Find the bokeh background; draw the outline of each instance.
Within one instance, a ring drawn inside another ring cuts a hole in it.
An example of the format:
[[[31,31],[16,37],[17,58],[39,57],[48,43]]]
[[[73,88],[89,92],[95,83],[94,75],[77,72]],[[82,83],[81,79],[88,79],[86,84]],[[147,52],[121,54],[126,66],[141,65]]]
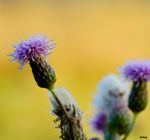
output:
[[[39,88],[34,81],[29,65],[22,71],[18,70],[18,65],[10,62],[9,54],[13,51],[12,45],[37,33],[41,33],[47,35],[49,39],[52,39],[56,42],[57,46],[49,58],[49,62],[56,72],[58,78],[56,85],[58,87],[65,87],[70,91],[77,101],[81,109],[84,113],[83,119],[83,123],[86,134],[89,137],[96,135],[89,126],[89,121],[92,114],[92,109],[91,104],[93,96],[96,91],[97,84],[102,77],[110,73],[117,73],[118,67],[124,64],[126,60],[135,59],[150,59],[150,3],[147,1],[121,1],[101,0],[97,1],[83,0],[56,0],[52,1],[48,0],[36,1],[32,0],[28,1],[22,0],[1,0],[0,3],[0,140],[58,140],[59,133],[57,129],[54,129],[53,122],[54,117],[50,116],[50,106],[47,93],[47,90]],[[150,103],[145,111],[138,116],[137,122],[135,128],[129,138],[129,140],[138,140],[140,136],[148,136],[150,139]]]

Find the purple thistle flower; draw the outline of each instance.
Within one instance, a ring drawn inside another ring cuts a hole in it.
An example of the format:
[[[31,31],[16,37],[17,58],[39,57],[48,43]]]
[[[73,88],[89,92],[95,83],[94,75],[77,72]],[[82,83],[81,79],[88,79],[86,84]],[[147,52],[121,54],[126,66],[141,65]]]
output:
[[[13,59],[11,60],[20,63],[21,68],[22,68],[26,65],[25,64],[29,63],[31,67],[33,75],[39,87],[50,89],[53,88],[55,81],[56,83],[56,78],[54,70],[51,67],[46,61],[46,58],[51,51],[55,46],[55,44],[51,41],[49,41],[45,36],[39,35],[35,35],[37,36],[34,36],[25,41],[20,42],[20,44],[17,44],[13,46],[16,48],[13,54],[11,54],[11,55]]]
[[[105,113],[101,112],[97,114],[96,114],[92,121],[91,120],[91,124],[94,130],[98,132],[103,132],[106,126],[107,117]]]
[[[150,61],[131,61],[127,62],[125,66],[121,67],[120,71],[125,78],[132,81],[136,82],[145,81],[149,81],[150,79]]]
[[[44,36],[40,35],[36,35],[32,37],[25,41],[23,41],[18,44],[16,44],[13,46],[15,49],[14,53],[10,55],[13,57],[12,61],[19,62],[22,68],[23,66],[24,68],[25,64],[29,63],[30,60],[34,61],[35,59],[39,57],[43,57],[46,58],[51,51],[55,46],[55,45],[52,40],[50,41]]]

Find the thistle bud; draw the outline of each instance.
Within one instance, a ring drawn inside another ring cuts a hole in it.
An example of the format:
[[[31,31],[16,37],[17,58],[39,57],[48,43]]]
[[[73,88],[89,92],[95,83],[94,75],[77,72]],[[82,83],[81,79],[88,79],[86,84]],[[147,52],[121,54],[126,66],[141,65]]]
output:
[[[124,135],[122,134],[127,134],[128,131],[131,125],[131,119],[128,113],[127,107],[119,107],[121,108],[117,108],[113,109],[108,118],[107,126],[110,133],[111,132],[113,134]]]
[[[118,76],[112,74],[103,78],[99,85],[98,86],[98,93],[95,99],[94,104],[99,113],[96,115],[92,124],[93,127],[96,132],[102,132],[104,135],[104,139],[107,140],[118,140],[118,136],[124,134],[126,134],[130,125],[130,116],[128,113],[128,109],[127,102],[129,90],[128,89],[128,83],[121,80]]]
[[[148,102],[148,98],[147,95],[148,97],[147,90],[147,83],[145,82],[139,82],[141,83],[134,82],[132,88],[131,92],[129,97],[128,106],[134,113],[138,113],[142,111],[146,108]]]
[[[99,109],[105,110],[105,111],[108,115],[112,110],[113,105],[119,102],[119,103],[128,104],[126,103],[127,101],[128,95],[129,93],[128,84],[129,83],[125,82],[116,75],[112,74],[109,74],[109,75],[103,78],[98,85],[97,90],[97,95],[96,95],[93,103],[96,108],[96,109],[101,110]]]
[[[56,81],[56,78],[54,70],[50,67],[44,59],[40,58],[36,58],[34,61],[30,60],[30,66],[31,66],[35,81],[36,81],[39,87],[44,88],[51,89]]]

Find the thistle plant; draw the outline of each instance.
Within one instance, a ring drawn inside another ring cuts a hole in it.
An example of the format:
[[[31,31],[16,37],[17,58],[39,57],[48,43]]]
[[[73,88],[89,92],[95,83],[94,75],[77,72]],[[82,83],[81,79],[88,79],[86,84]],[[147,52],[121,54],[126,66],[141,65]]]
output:
[[[98,86],[98,92],[94,101],[95,108],[99,111],[95,112],[99,115],[95,115],[93,119],[92,124],[93,129],[103,134],[105,140],[126,140],[129,135],[132,131],[135,123],[137,115],[145,109],[148,103],[148,98],[147,83],[150,79],[150,61],[130,61],[120,68],[119,67],[120,78],[114,75],[110,75],[106,77],[102,80]],[[130,88],[129,84],[130,80],[132,83],[132,87]]]
[[[126,65],[122,67],[121,67],[120,71],[124,78],[132,82],[132,86],[129,97],[128,101],[128,105],[129,109],[133,112],[133,120],[132,125],[128,131],[127,135],[124,138],[124,140],[126,139],[132,130],[133,127],[135,122],[136,116],[145,109],[148,103],[148,98],[147,83],[150,79],[150,61],[131,61],[127,63],[126,64]]]
[[[56,76],[54,71],[50,65],[48,64],[46,59],[49,54],[55,46],[55,42],[54,44],[53,41],[50,41],[45,37],[41,35],[37,35],[25,41],[23,41],[18,44],[14,45],[15,50],[13,54],[11,54],[12,58],[12,61],[17,62],[19,63],[21,68],[22,68],[27,64],[29,63],[32,70],[33,75],[36,82],[39,87],[48,89],[49,91],[49,96],[51,103],[53,107],[52,112],[56,115],[56,119],[55,122],[59,120],[59,124],[58,126],[61,130],[61,134],[60,138],[64,140],[86,140],[81,124],[81,113],[77,105],[73,99],[73,98],[66,90],[60,89],[59,90],[54,88],[54,85],[56,81]]]
[[[93,102],[95,108],[95,112],[91,121],[91,125],[94,131],[103,135],[103,140],[126,140],[129,135],[132,131],[136,120],[136,116],[145,109],[148,103],[148,99],[147,82],[150,81],[150,61],[132,61],[127,63],[119,69],[120,76],[112,74],[105,76],[100,82],[97,87],[97,93]],[[67,140],[87,140],[82,127],[81,121],[82,117],[82,113],[79,108],[79,107],[70,92],[64,88],[55,88],[55,83],[57,79],[55,72],[52,67],[48,64],[47,59],[48,56],[56,46],[52,40],[48,40],[47,37],[41,35],[37,35],[32,37],[25,41],[21,41],[20,43],[13,46],[15,48],[14,53],[11,54],[12,60],[13,62],[17,62],[20,64],[20,68],[23,69],[27,63],[30,65],[34,78],[38,86],[42,88],[46,88],[48,91],[48,96],[50,101],[51,107],[51,114],[55,116],[55,127],[60,129],[60,139]],[[97,137],[94,137],[89,140],[101,140]],[[130,82],[132,83],[132,87],[129,86]]]
[[[102,133],[104,137],[105,140],[118,140],[124,135],[126,135],[128,129],[131,123],[131,119],[130,115],[128,111],[127,103],[128,91],[127,84],[121,81],[121,79],[117,76],[112,74],[103,78],[99,84],[97,90],[97,94],[94,101],[94,105],[96,108],[96,113],[93,118],[91,122],[93,129],[97,131],[96,132]]]
[[[65,90],[67,89],[61,88],[59,88],[55,89],[56,96],[57,96],[61,103],[64,107],[67,112],[67,114],[70,119],[69,123],[68,121],[64,119],[63,113],[60,107],[50,92],[49,94],[49,98],[52,105],[52,109],[51,110],[53,115],[54,113],[57,117],[55,121],[58,128],[59,127],[61,130],[61,138],[66,140],[67,139],[71,139],[75,137],[75,140],[80,140],[85,139],[85,137],[82,128],[81,123],[81,119],[82,113],[80,111],[78,106],[76,102],[69,92],[69,91]],[[72,131],[71,133],[67,133],[70,131]],[[56,123],[59,121],[59,124]]]

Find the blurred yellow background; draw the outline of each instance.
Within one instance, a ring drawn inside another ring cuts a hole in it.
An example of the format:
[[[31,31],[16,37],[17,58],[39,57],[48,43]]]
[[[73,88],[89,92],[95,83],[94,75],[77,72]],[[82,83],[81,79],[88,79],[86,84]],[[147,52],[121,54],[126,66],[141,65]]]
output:
[[[124,64],[126,60],[135,59],[150,59],[150,3],[146,2],[133,1],[128,2],[96,1],[84,0],[71,1],[60,0],[50,1],[46,0],[40,1],[35,1],[1,0],[0,3],[0,140],[58,140],[59,134],[58,130],[54,128],[53,121],[54,117],[50,116],[50,106],[47,93],[47,90],[39,88],[34,81],[29,65],[22,71],[18,70],[18,65],[15,63],[10,63],[10,59],[8,55],[13,51],[12,45],[37,33],[41,33],[47,35],[49,39],[52,39],[56,42],[57,46],[53,51],[48,61],[54,69],[57,75],[56,87],[65,87],[70,91],[77,101],[82,111],[84,110],[83,123],[86,134],[89,137],[96,135],[89,126],[89,121],[92,114],[91,104],[93,95],[96,91],[96,87],[99,80],[104,76],[110,73],[117,73],[117,69],[120,65]],[[128,140],[138,140],[140,136],[148,136],[150,139],[150,122],[149,118],[150,114],[150,103],[145,111],[138,116],[137,122],[134,130]]]

